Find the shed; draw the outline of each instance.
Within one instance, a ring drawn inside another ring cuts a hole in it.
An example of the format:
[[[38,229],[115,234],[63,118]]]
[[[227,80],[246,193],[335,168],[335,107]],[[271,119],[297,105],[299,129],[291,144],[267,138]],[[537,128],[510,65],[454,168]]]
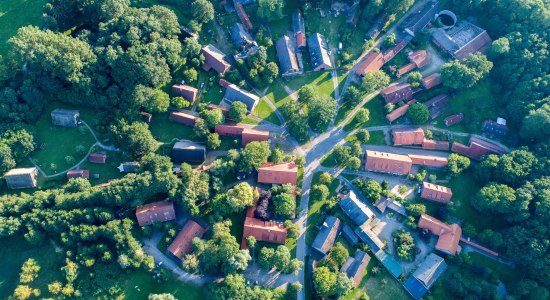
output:
[[[79,111],[77,110],[63,109],[56,109],[51,112],[51,116],[52,124],[57,126],[66,127],[77,127],[79,119]]]
[[[67,172],[67,177],[68,179],[75,178],[82,178],[89,179],[90,172],[88,171],[90,170],[79,169],[81,170],[71,170]]]
[[[355,234],[353,230],[349,225],[344,223],[343,227],[342,228],[342,235],[346,241],[351,245],[349,246],[355,246],[359,241],[359,237]]]
[[[122,163],[117,167],[121,173],[136,173],[139,168],[140,168],[140,164],[137,162],[125,162],[123,163]]]
[[[106,152],[102,151],[103,152],[96,152],[90,153],[90,155],[88,157],[88,161],[92,163],[104,164],[106,163],[106,159],[107,157]]]
[[[8,172],[4,174],[4,178],[6,182],[8,187],[11,189],[32,188],[37,186],[37,175],[38,173],[37,168],[34,167],[30,168],[18,168],[9,170]]]
[[[463,113],[459,113],[457,114],[451,115],[444,119],[444,122],[446,126],[451,126],[459,123],[463,121],[464,119],[464,115]]]
[[[172,112],[169,117],[170,121],[177,123],[178,123],[189,126],[194,126],[196,121],[199,118],[189,112],[178,111],[176,112]]]

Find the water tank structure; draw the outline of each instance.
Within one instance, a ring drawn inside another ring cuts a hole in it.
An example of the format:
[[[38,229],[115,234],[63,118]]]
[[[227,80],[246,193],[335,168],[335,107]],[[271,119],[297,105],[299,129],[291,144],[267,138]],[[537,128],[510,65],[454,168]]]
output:
[[[447,10],[443,10],[437,14],[437,23],[445,29],[448,29],[454,27],[457,22],[457,18],[455,14],[451,11]]]

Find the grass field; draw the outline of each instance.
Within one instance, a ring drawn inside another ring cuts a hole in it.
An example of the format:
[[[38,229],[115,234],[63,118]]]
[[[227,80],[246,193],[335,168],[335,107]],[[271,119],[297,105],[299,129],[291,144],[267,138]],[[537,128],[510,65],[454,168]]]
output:
[[[277,108],[279,108],[285,104],[293,100],[289,94],[286,91],[283,86],[283,85],[282,81],[276,80],[269,88],[267,91],[266,96],[273,103],[274,103]]]
[[[286,84],[293,90],[297,91],[303,86],[308,84],[312,84],[316,87],[318,92],[322,95],[326,95],[334,97],[334,87],[331,76],[329,70],[324,72],[311,72],[307,74],[299,76],[295,76],[285,80]]]
[[[86,169],[90,170],[90,178],[89,180],[92,185],[96,185],[102,183],[108,182],[110,180],[119,178],[123,176],[117,168],[124,160],[120,152],[107,152],[107,160],[105,164],[101,164],[91,163],[87,161],[81,165],[81,169]],[[98,173],[100,177],[94,180],[93,175]],[[98,147],[92,151],[104,151]]]
[[[169,113],[161,113],[153,116],[152,120],[150,124],[150,129],[152,134],[158,142],[170,143],[174,138],[180,139],[199,140],[194,133],[192,127],[177,123],[171,122],[169,119]]]
[[[369,120],[364,123],[360,123],[355,119],[355,115],[344,127],[344,131],[350,131],[354,129],[364,128],[367,127],[383,125],[387,123],[387,120],[385,119],[384,106],[384,102],[381,97],[377,96],[366,103],[363,107],[369,110],[370,114],[369,115]]]
[[[369,134],[370,134],[370,138],[367,144],[376,145],[386,145],[385,136],[384,131],[370,131]],[[357,138],[356,134],[352,134],[354,135],[346,136],[345,141],[349,142],[353,142],[357,140]]]
[[[280,121],[274,111],[264,99],[261,99],[255,108],[253,114],[276,125],[281,125]]]

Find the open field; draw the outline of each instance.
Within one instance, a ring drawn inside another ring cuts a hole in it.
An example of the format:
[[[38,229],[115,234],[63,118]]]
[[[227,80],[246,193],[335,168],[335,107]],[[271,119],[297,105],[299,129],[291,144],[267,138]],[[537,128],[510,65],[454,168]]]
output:
[[[385,136],[384,131],[370,131],[369,133],[370,137],[369,142],[368,140],[367,144],[376,145],[386,145]],[[345,138],[345,141],[350,142],[355,142],[357,139],[356,133]]]
[[[329,71],[325,71],[323,72],[311,72],[304,75],[296,76],[285,79],[286,84],[293,90],[297,91],[303,86],[308,84],[312,84],[316,87],[318,92],[322,95],[326,95],[334,97],[334,88],[331,76]]]
[[[272,101],[277,108],[281,107],[285,104],[289,102],[294,101],[293,100],[289,94],[288,94],[284,88],[282,83],[278,80],[276,80],[269,88],[266,93],[266,97]]]
[[[280,125],[280,121],[275,113],[269,104],[264,99],[260,99],[254,110],[253,114],[276,125]]]
[[[393,300],[394,299],[410,299],[409,294],[404,289],[389,273],[384,266],[379,263],[373,255],[369,252],[371,258],[364,276],[361,281],[358,287],[350,291],[343,299],[346,300],[353,300],[358,299],[364,291],[371,299]],[[375,266],[379,271],[377,275],[372,274],[372,270]]]
[[[87,161],[81,165],[81,169],[86,169],[90,170],[90,178],[89,180],[92,185],[96,185],[102,183],[108,182],[110,180],[119,178],[123,176],[117,168],[124,160],[122,154],[119,152],[107,152],[107,160],[105,164],[101,164],[91,163]],[[99,174],[100,177],[98,179],[94,179],[94,174]],[[93,150],[96,151],[104,151],[99,148]]]
[[[153,116],[152,120],[149,126],[152,134],[158,142],[170,143],[174,138],[178,139],[199,140],[194,133],[192,127],[186,126],[182,124],[171,122],[169,119],[169,113],[161,113]]]
[[[366,103],[363,107],[369,110],[370,114],[369,115],[369,120],[363,123],[359,123],[354,116],[344,127],[344,131],[350,131],[356,129],[374,126],[385,125],[387,122],[384,111],[384,101],[379,95]]]

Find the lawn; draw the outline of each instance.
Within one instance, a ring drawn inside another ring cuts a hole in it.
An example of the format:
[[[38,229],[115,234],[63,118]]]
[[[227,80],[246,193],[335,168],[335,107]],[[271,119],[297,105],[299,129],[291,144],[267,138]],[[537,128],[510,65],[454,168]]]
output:
[[[380,130],[378,131],[370,131],[369,134],[370,134],[370,138],[367,144],[374,145],[386,145],[386,143],[384,131]],[[357,141],[357,137],[356,134],[352,134],[354,135],[350,135],[345,138],[345,141],[349,142],[353,142]]]
[[[150,129],[152,134],[158,142],[169,143],[174,139],[185,139],[197,141],[198,137],[194,133],[192,127],[177,123],[171,122],[169,119],[169,113],[162,113],[154,115],[150,124]]]
[[[120,152],[107,152],[107,160],[105,164],[101,164],[91,163],[87,161],[82,164],[80,168],[90,170],[90,178],[89,180],[92,185],[95,185],[107,182],[110,180],[119,178],[123,176],[117,168],[124,160]],[[103,151],[101,148],[97,147],[92,151]],[[94,174],[99,174],[99,178],[94,180]]]
[[[9,50],[9,45],[7,42],[10,37],[14,36],[19,28],[28,25],[40,25],[42,22],[42,18],[43,6],[49,1],[45,0],[2,0],[0,3],[0,56],[5,57]],[[0,74],[0,79],[2,79],[5,74]],[[0,65],[4,64],[0,59]]]
[[[75,107],[59,104],[52,104],[46,108],[44,113],[39,119],[36,125],[36,134],[35,136],[36,150],[30,155],[42,169],[48,175],[65,170],[73,166],[84,158],[90,148],[95,142],[93,136],[85,125],[80,125],[76,128],[69,128],[56,126],[52,125],[50,113],[56,108],[73,108]],[[85,109],[79,109],[81,113],[81,119],[89,122],[88,124],[92,123],[89,116],[90,112]]]
[[[152,277],[152,275],[143,270],[136,270],[131,272],[123,274],[123,276],[119,276],[118,280],[123,283],[125,299],[139,299],[146,300],[150,294],[170,293],[178,299],[201,299],[204,297],[203,290],[205,289],[198,287],[194,287],[183,283],[170,273],[169,279],[160,283]],[[135,287],[136,285],[140,290],[139,292]]]
[[[387,123],[385,116],[384,109],[384,100],[379,96],[377,96],[369,101],[362,107],[368,109],[370,113],[368,122],[360,123],[355,119],[355,116],[351,118],[349,122],[342,128],[346,131],[350,131],[354,129],[358,129],[368,127],[383,125]]]
[[[292,90],[297,91],[303,86],[308,84],[312,84],[316,87],[319,94],[334,97],[334,87],[331,76],[329,71],[322,72],[311,72],[304,75],[296,76],[291,77],[285,80],[286,83]]]
[[[277,108],[279,108],[289,102],[294,101],[291,97],[286,91],[283,86],[283,85],[282,81],[278,80],[276,80],[273,84],[272,83],[267,91],[266,96]]]
[[[410,299],[410,297],[404,289],[388,272],[376,259],[370,252],[371,260],[368,265],[367,270],[358,287],[349,292],[343,299],[350,300],[359,299],[363,292],[366,292],[370,299],[382,300],[405,299]],[[376,266],[380,272],[376,275],[372,274],[372,269]]]
[[[255,108],[253,114],[276,125],[281,125],[280,121],[274,111],[271,107],[266,101],[265,99],[261,99]]]

